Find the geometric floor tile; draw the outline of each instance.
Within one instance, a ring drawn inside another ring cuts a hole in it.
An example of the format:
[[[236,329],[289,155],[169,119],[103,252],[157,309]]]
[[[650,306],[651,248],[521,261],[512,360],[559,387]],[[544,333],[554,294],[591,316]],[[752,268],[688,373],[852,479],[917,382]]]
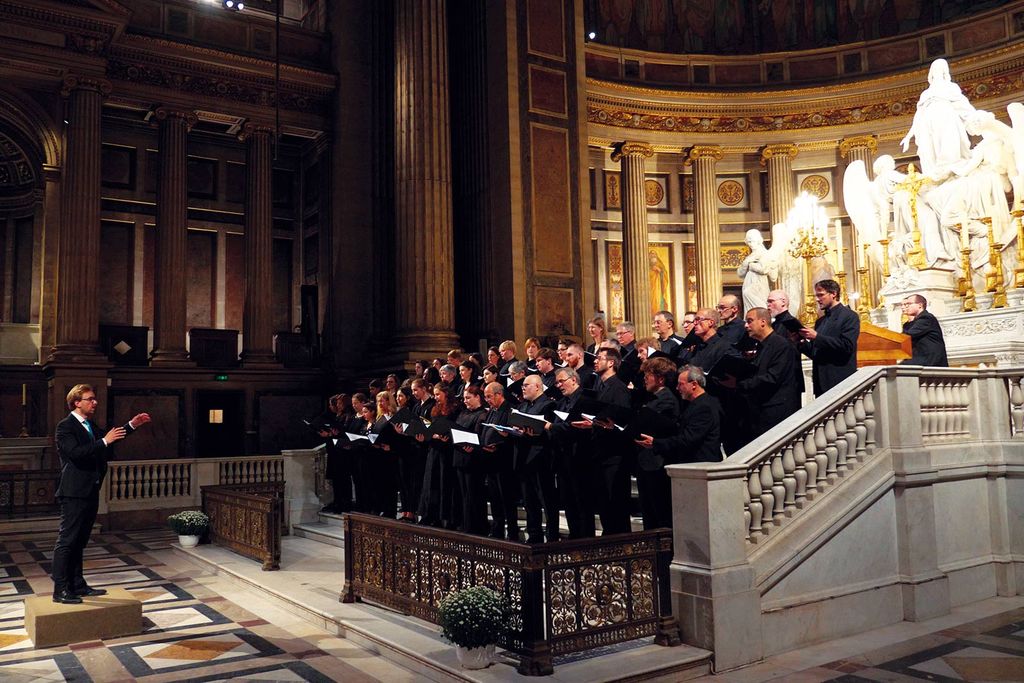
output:
[[[156,580],[161,578],[150,570],[146,568],[141,569],[110,572],[88,573],[88,583],[92,586],[109,586],[127,583],[132,583]]]
[[[56,682],[71,681],[92,681],[73,653],[63,653],[55,656],[0,663],[0,679],[7,683],[33,683],[41,681],[52,681]]]
[[[291,662],[278,665],[253,669],[246,669],[226,674],[190,679],[192,683],[215,683],[223,681],[247,681],[284,682],[333,683],[334,679],[324,675],[303,662]]]
[[[175,601],[192,600],[193,596],[172,583],[171,584],[158,585],[139,587],[130,587],[126,589],[131,595],[134,598],[146,605]]]
[[[145,616],[153,625],[146,628],[144,632],[166,631],[195,626],[203,626],[227,623],[231,623],[230,620],[206,605],[201,604],[179,607],[175,607],[146,611]]]
[[[0,598],[12,597],[22,595],[32,595],[32,590],[27,581],[20,580],[10,581],[0,583]]]
[[[24,601],[18,600],[19,601],[0,602],[0,621],[15,619],[24,619]]]
[[[242,629],[226,633],[195,635],[135,645],[126,645],[111,647],[111,651],[133,676],[144,676],[159,672],[168,672],[201,667],[228,661],[250,659],[283,654],[282,650],[263,639]]]
[[[16,628],[0,630],[0,653],[5,653],[26,648],[31,648],[33,645],[24,627],[18,627]]]

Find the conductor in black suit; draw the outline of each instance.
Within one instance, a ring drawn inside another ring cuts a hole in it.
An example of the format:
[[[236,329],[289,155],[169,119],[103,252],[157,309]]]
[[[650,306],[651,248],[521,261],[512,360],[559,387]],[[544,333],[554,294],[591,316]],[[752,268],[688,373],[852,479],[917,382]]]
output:
[[[901,302],[902,313],[909,319],[903,325],[903,333],[911,337],[912,349],[912,357],[904,360],[900,364],[940,367],[948,367],[948,359],[941,326],[933,314],[927,311],[927,301],[925,297],[914,294],[909,296]]]
[[[101,437],[102,430],[92,422],[98,403],[96,393],[91,385],[80,384],[73,387],[66,397],[67,406],[72,412],[56,426],[55,442],[61,465],[61,475],[56,497],[61,509],[60,527],[53,555],[52,577],[54,584],[53,601],[65,604],[82,603],[81,596],[97,596],[105,594],[105,590],[88,587],[83,576],[83,552],[88,542],[98,509],[100,486],[106,474],[108,457],[113,444],[150,420],[148,413],[140,413],[123,426],[110,429]]]

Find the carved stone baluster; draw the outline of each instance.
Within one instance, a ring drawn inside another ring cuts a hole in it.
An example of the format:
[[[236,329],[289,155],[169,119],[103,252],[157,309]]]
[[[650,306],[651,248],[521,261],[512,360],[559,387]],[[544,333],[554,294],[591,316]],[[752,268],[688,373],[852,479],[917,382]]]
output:
[[[801,508],[805,505],[807,493],[807,484],[809,480],[808,473],[806,467],[807,462],[804,449],[803,438],[798,438],[793,442],[794,476],[796,483],[796,487],[794,495],[797,508]]]
[[[867,454],[873,454],[875,449],[876,420],[875,419],[875,404],[874,389],[870,389],[864,393],[864,408],[865,414],[864,423],[866,428],[865,445],[865,450]]]
[[[794,447],[792,444],[785,447],[781,460],[781,465],[783,472],[784,502],[784,514],[787,516],[793,516],[796,506],[796,500],[795,496],[797,488],[796,470],[796,466],[794,454]]]
[[[955,415],[954,403],[951,399],[951,395],[952,384],[946,381],[935,381],[936,409],[935,435],[940,438],[947,438],[954,431]]]
[[[190,463],[183,466],[185,467],[184,476],[184,486],[183,495],[191,495],[192,493],[191,485],[192,481],[192,469]]]
[[[856,454],[857,438],[855,429],[856,419],[854,404],[851,400],[845,407],[844,412],[844,421],[846,428],[845,438],[847,443],[846,456],[846,460],[849,470],[855,469],[859,461]]]
[[[856,455],[859,461],[863,461],[866,454],[866,440],[867,430],[865,422],[866,418],[866,412],[864,408],[864,400],[863,396],[858,396],[854,402],[854,409],[855,417],[854,430],[857,437],[856,451]]]
[[[756,542],[762,531],[762,517],[764,509],[761,496],[762,492],[760,480],[760,470],[756,468],[747,472],[748,494],[748,505],[750,514],[749,533],[748,539]]]
[[[124,492],[123,467],[115,467],[111,469],[111,486],[112,498],[115,500],[120,500],[124,498]]]
[[[775,497],[773,491],[773,479],[770,460],[765,460],[760,466],[761,500],[763,512],[762,517],[762,531],[766,535],[774,524],[773,516],[775,505]]]
[[[962,407],[960,414],[960,423],[958,433],[965,436],[969,433],[970,415],[973,407],[970,398],[970,384],[973,380],[968,381],[960,382],[957,386],[959,397],[959,403]]]
[[[805,468],[807,473],[806,492],[806,500],[813,500],[818,492],[818,485],[817,485],[819,469],[817,461],[815,458],[816,448],[814,440],[814,430],[812,429],[804,436],[803,443],[803,452],[805,456]]]
[[[815,454],[814,458],[818,465],[818,469],[817,476],[819,489],[823,491],[826,483],[830,484],[835,480],[834,461],[834,453],[831,462],[826,449],[827,442],[823,425],[819,424],[814,428],[813,437],[813,441],[815,448]]]
[[[825,420],[823,427],[823,434],[825,441],[825,452],[828,459],[828,467],[827,474],[830,482],[834,483],[839,477],[838,464],[838,449],[837,445],[838,437],[838,432],[834,423],[834,417],[830,417]]]
[[[1020,437],[1024,432],[1024,377],[1011,377],[1009,380],[1009,397],[1012,428],[1012,435]]]
[[[138,465],[131,465],[129,469],[129,496],[131,500],[135,500],[139,498],[138,483]]]
[[[922,379],[920,386],[920,391],[922,430],[922,436],[926,439],[934,435],[935,421],[935,409],[936,403],[934,382]]]
[[[773,516],[773,520],[776,526],[781,526],[784,513],[785,500],[787,491],[784,484],[785,474],[783,463],[783,454],[777,453],[772,458],[770,462],[770,475],[772,479],[772,492],[774,500]]]
[[[847,431],[844,414],[844,410],[840,409],[835,414],[830,422],[833,424],[836,434],[835,443],[835,447],[837,451],[836,462],[837,471],[840,477],[846,476],[848,470],[847,463],[847,454],[848,446],[846,438]]]

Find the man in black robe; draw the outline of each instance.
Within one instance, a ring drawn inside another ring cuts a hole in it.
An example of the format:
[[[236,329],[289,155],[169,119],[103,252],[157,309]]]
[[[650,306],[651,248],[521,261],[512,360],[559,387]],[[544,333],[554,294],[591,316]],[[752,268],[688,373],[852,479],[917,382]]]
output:
[[[524,429],[517,438],[515,454],[515,469],[520,482],[527,519],[527,543],[544,543],[544,517],[546,517],[546,528],[549,541],[557,541],[559,537],[559,518],[551,459],[550,446],[546,432]],[[554,402],[544,395],[545,387],[539,375],[528,375],[523,381],[523,401],[519,408],[521,412],[531,415],[543,416],[553,410]]]
[[[902,311],[907,320],[903,326],[902,333],[911,337],[912,349],[912,357],[904,360],[900,364],[940,367],[948,367],[948,359],[941,326],[933,314],[927,311],[927,298],[913,293],[901,302]]]
[[[860,320],[858,315],[839,301],[840,289],[838,282],[827,278],[814,284],[814,294],[819,306],[825,314],[817,320],[813,330],[805,328],[800,331],[803,340],[800,345],[801,351],[812,359],[812,374],[814,393],[816,397],[821,395],[857,371],[857,342],[860,331]]]

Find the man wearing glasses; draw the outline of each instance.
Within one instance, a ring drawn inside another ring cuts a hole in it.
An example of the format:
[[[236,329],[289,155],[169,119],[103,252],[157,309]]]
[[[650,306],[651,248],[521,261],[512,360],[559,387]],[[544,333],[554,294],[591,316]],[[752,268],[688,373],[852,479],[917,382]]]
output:
[[[99,403],[92,385],[80,384],[72,388],[65,399],[71,413],[56,426],[55,441],[61,464],[61,475],[56,495],[61,511],[60,525],[52,562],[52,576],[54,583],[53,602],[65,604],[77,604],[82,602],[81,596],[102,596],[107,591],[87,586],[83,574],[83,552],[88,542],[98,509],[99,491],[106,472],[111,446],[152,419],[147,413],[140,413],[123,426],[112,428],[101,436],[102,430],[91,421]]]
[[[903,314],[907,319],[903,326],[902,333],[911,337],[912,347],[912,357],[904,360],[900,364],[940,367],[948,367],[948,359],[941,326],[933,314],[927,311],[927,299],[921,295],[911,294],[900,303]]]

